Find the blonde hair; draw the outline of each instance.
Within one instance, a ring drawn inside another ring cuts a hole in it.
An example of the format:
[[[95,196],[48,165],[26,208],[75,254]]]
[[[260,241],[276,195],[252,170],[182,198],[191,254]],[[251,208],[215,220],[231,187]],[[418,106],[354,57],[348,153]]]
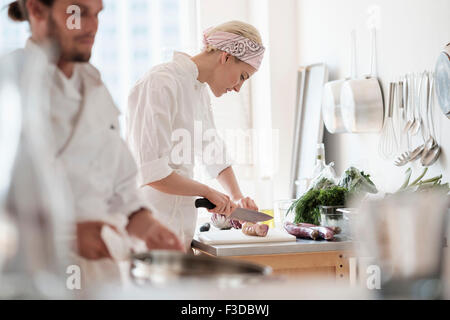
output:
[[[260,34],[258,30],[253,26],[247,23],[240,21],[234,20],[232,21],[226,22],[208,30],[205,34],[206,38],[207,37],[213,34],[218,31],[227,32],[242,36],[247,38],[255,42],[260,45],[262,45],[262,39]],[[211,45],[207,45],[203,51],[210,52],[219,50]]]

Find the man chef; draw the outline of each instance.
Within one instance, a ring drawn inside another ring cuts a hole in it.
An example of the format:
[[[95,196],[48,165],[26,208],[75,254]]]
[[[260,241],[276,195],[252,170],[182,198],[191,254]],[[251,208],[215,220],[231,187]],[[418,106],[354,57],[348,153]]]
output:
[[[31,36],[24,47],[8,55],[20,60],[29,57],[41,57],[45,63],[45,77],[41,81],[49,81],[49,92],[42,93],[48,95],[50,117],[48,121],[53,133],[55,145],[55,159],[63,167],[72,194],[76,219],[77,252],[83,258],[93,260],[111,257],[110,253],[101,236],[103,226],[109,226],[116,231],[118,226],[110,223],[110,216],[119,214],[126,217],[125,229],[128,234],[144,241],[149,249],[166,249],[183,250],[180,240],[154,218],[148,204],[142,200],[136,188],[136,165],[125,143],[119,135],[118,118],[119,114],[108,91],[102,81],[99,72],[89,62],[99,22],[98,17],[103,8],[102,0],[17,0],[9,5],[8,14],[11,19],[18,22],[26,21],[30,24]],[[67,28],[67,21],[70,16],[66,9],[73,4],[81,9],[79,29]],[[33,76],[28,74],[23,74],[18,62],[17,74],[19,78]],[[45,50],[50,43],[56,51]]]

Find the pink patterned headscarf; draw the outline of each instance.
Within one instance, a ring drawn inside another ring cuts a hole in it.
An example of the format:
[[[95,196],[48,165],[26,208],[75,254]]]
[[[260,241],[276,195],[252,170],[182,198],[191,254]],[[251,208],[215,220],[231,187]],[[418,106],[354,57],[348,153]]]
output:
[[[209,45],[217,49],[228,53],[234,56],[240,60],[247,63],[258,70],[262,61],[265,49],[263,46],[248,38],[232,33],[221,31],[217,31],[207,37],[207,34],[210,29],[206,29],[203,34],[204,36],[203,42],[205,46]]]

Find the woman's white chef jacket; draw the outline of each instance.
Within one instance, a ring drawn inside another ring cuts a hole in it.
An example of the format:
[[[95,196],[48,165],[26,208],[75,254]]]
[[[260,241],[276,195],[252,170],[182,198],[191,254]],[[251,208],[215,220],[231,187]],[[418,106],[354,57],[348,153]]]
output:
[[[230,162],[227,158],[224,143],[216,133],[210,135],[215,129],[209,94],[206,84],[198,81],[198,68],[188,55],[180,52],[175,52],[172,61],[154,67],[134,86],[129,95],[127,115],[127,142],[138,165],[138,185],[142,187],[146,197],[156,209],[158,219],[179,236],[188,249],[195,231],[197,212],[194,206],[195,197],[180,196],[163,193],[146,185],[164,178],[175,172],[189,178],[193,178],[193,170],[196,159],[201,161],[203,155],[212,154],[212,158],[202,162],[210,178],[216,178],[221,171],[230,166]],[[182,150],[188,153],[180,153],[180,145],[188,147]],[[213,148],[216,152],[210,153]]]

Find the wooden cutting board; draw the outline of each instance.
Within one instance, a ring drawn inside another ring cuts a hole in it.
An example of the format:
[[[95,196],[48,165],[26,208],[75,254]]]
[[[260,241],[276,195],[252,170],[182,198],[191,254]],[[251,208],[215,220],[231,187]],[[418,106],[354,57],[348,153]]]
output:
[[[296,237],[287,233],[286,231],[282,230],[274,229],[270,228],[266,237],[251,236],[245,235],[242,231],[237,229],[223,230],[212,230],[208,232],[203,232],[198,234],[198,240],[206,244],[216,245],[223,244],[230,244],[251,243],[274,242],[279,242],[296,241]]]

